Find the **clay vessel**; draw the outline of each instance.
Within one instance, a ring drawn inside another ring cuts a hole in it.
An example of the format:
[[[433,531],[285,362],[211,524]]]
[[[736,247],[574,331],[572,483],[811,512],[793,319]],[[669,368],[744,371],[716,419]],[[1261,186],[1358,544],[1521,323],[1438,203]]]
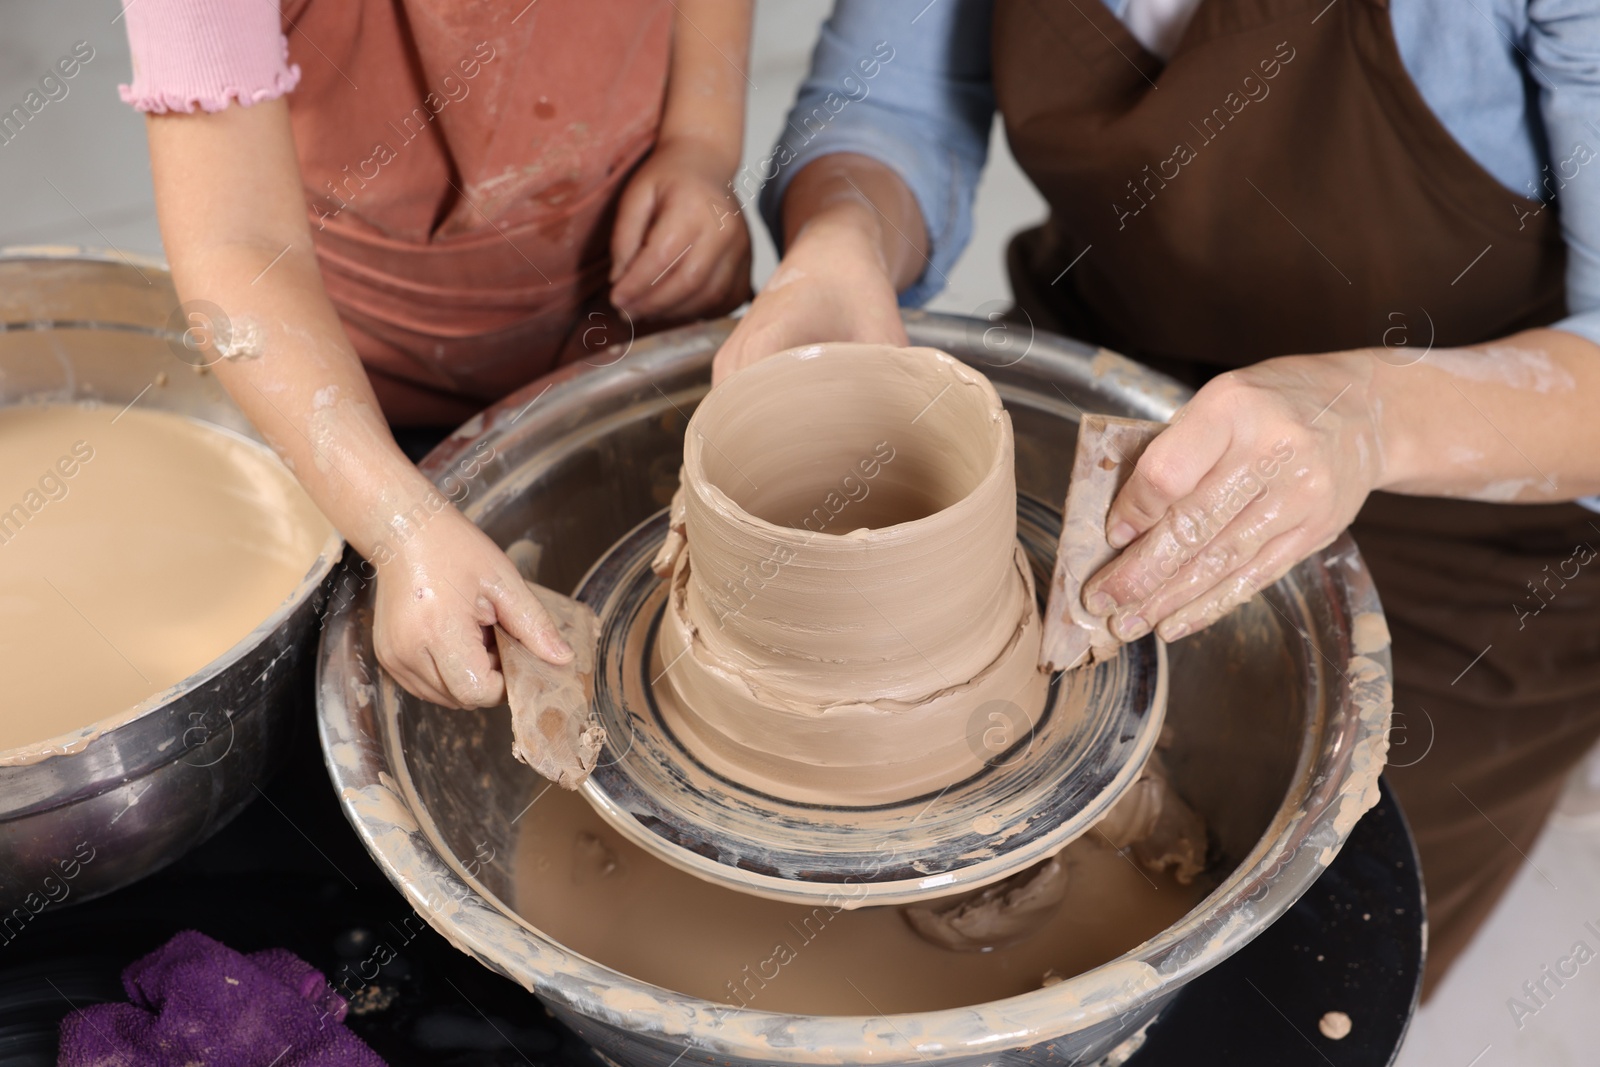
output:
[[[1040,630],[1030,569],[1017,542],[1012,424],[985,376],[934,349],[829,343],[784,352],[747,369],[712,391],[696,410],[685,438],[682,491],[685,549],[678,552],[658,645],[661,674],[673,692],[660,706],[674,733],[714,770],[778,796],[817,803],[873,804],[931,793],[982,769],[983,708],[1004,701],[1021,710],[1005,717],[1019,728],[1038,720],[1048,679],[1036,669]]]

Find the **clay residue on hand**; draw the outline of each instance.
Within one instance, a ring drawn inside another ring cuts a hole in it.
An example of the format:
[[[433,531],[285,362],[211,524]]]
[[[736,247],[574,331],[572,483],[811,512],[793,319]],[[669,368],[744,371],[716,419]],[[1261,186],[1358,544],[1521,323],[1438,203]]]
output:
[[[1498,503],[1507,503],[1522,500],[1527,493],[1532,499],[1555,492],[1555,478],[1538,477],[1525,477],[1499,480],[1486,483],[1478,489],[1466,494],[1465,499],[1483,502]]]
[[[494,629],[512,717],[515,755],[546,778],[569,790],[577,790],[594,768],[607,734],[593,713],[594,658],[598,636],[598,619],[587,605],[529,582],[528,587],[544,606],[575,654],[571,662],[557,666],[539,658],[498,625]]]
[[[1081,600],[1082,585],[1117,554],[1107,541],[1106,521],[1110,508],[1147,446],[1165,426],[1159,423],[1088,413],[1080,421],[1076,451],[1064,509],[1060,545],[1046,609],[1039,666],[1046,671],[1067,670],[1113,657],[1122,642],[1109,630],[1108,619],[1088,613]]]
[[[264,341],[262,328],[253,319],[240,318],[232,321],[230,328],[221,332],[214,340],[215,351],[218,357],[234,360],[243,359],[253,359],[261,356],[264,351]]]
[[[1526,348],[1508,344],[1489,345],[1485,350],[1463,349],[1434,349],[1424,354],[1420,362],[1462,379],[1541,393],[1570,392],[1576,388],[1576,382],[1572,375],[1543,349]]]
[[[678,737],[716,771],[792,800],[870,804],[912,796],[970,776],[989,754],[971,737],[973,712],[988,701],[1016,704],[1018,722],[1038,719],[1048,681],[1036,668],[1039,626],[1028,568],[1017,543],[1011,423],[988,379],[940,352],[867,345],[822,345],[779,354],[716,387],[695,412],[686,435],[682,487],[673,504],[672,531],[654,565],[671,569],[671,594],[657,644]]]

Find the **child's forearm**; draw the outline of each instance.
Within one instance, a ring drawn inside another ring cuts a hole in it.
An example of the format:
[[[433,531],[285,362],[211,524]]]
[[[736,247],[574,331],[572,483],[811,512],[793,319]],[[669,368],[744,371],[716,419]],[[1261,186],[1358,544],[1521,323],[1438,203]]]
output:
[[[707,153],[715,154],[731,175],[741,159],[751,31],[753,18],[751,0],[677,0],[667,93],[659,137],[662,141],[684,139],[699,142]]]
[[[192,338],[213,341],[192,358],[207,362],[242,409],[295,474],[315,502],[354,547],[369,558],[378,546],[406,538],[405,522],[432,489],[399,450],[389,432],[365,374],[324,291],[312,247],[286,106],[281,99],[207,115],[152,116],[149,122],[152,167],[163,238],[176,287],[188,311]],[[223,320],[201,302],[221,311]]]

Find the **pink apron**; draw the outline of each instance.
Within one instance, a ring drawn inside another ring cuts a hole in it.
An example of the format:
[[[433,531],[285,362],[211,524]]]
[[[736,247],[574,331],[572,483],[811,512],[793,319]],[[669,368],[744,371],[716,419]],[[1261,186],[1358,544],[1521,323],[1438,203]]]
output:
[[[660,0],[494,0],[468,4],[443,0],[304,0],[284,4],[283,18],[292,60],[302,67],[302,82],[288,100],[323,281],[391,421],[399,425],[452,425],[558,365],[627,339],[627,329],[606,301],[611,223],[623,185],[653,144],[663,105],[673,8]]]

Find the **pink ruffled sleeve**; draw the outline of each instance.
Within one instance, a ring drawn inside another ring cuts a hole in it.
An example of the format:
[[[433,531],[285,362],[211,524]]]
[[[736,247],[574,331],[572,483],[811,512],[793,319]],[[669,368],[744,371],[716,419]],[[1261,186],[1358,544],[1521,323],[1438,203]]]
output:
[[[277,5],[269,0],[124,0],[124,13],[132,58],[133,84],[118,86],[122,99],[139,110],[153,113],[207,111],[220,111],[236,101],[243,105],[274,99],[292,90],[300,79],[300,68],[288,62],[288,42],[281,30]]]

